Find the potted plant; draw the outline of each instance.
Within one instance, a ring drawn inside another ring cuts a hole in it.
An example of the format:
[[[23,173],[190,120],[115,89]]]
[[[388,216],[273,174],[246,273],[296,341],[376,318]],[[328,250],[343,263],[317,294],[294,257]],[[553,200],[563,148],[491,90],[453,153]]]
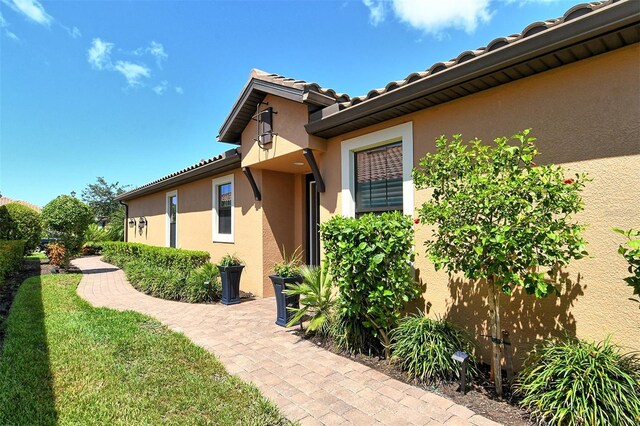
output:
[[[241,274],[244,267],[243,261],[233,254],[227,254],[218,262],[217,266],[220,273],[222,288],[222,292],[221,303],[227,305],[231,305],[240,303],[240,290],[239,290]]]
[[[283,260],[275,264],[273,269],[274,274],[270,276],[274,289],[277,311],[276,320],[276,324],[286,328],[294,313],[289,308],[296,310],[299,308],[299,294],[288,294],[284,291],[290,286],[302,283],[302,276],[300,270],[301,263],[300,256],[300,248],[298,247],[289,258],[283,248]],[[289,324],[290,327],[295,324]]]

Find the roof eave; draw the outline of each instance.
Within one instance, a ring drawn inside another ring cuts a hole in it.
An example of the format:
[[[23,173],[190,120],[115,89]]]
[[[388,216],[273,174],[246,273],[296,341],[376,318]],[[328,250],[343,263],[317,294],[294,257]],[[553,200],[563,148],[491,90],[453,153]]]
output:
[[[224,157],[203,166],[194,168],[194,169],[146,186],[139,187],[133,190],[124,193],[116,197],[115,200],[124,202],[145,195],[173,187],[177,185],[191,182],[209,176],[222,173],[239,167],[241,162],[241,156],[238,150],[234,150],[233,153],[227,152]]]
[[[640,13],[635,2],[621,2],[588,14],[566,23],[523,39],[494,51],[457,65],[395,90],[338,111],[334,107],[329,114],[309,123],[305,126],[308,133],[327,138],[343,133],[337,127],[353,121],[423,97],[431,94],[483,76],[489,73],[505,69],[551,52],[556,51],[640,22]],[[366,127],[366,123],[359,127]]]
[[[223,142],[240,144],[240,134],[236,131],[232,131],[232,127],[238,119],[239,112],[250,107],[252,111],[257,105],[247,105],[249,99],[253,93],[259,94],[263,98],[268,94],[272,94],[280,97],[298,102],[303,102],[304,91],[296,88],[280,85],[252,77],[243,90],[239,98],[237,99],[219,131],[218,140]],[[242,123],[244,128],[247,123]]]

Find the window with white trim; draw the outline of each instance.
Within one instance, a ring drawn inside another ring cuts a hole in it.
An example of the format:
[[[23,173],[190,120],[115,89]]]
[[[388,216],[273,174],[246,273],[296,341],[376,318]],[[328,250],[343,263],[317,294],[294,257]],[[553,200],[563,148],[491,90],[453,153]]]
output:
[[[349,217],[357,217],[370,212],[401,211],[405,214],[412,215],[414,207],[413,184],[411,173],[413,165],[413,144],[412,123],[409,122],[347,140],[343,141],[341,145],[342,165],[342,215]]]
[[[212,237],[214,242],[234,242],[234,227],[233,213],[234,201],[234,175],[227,175],[213,180],[213,224],[213,235]]]
[[[368,213],[378,213],[386,211],[403,211],[402,168],[402,142],[396,142],[391,144],[359,151],[355,153],[354,179],[355,183],[355,217]]]

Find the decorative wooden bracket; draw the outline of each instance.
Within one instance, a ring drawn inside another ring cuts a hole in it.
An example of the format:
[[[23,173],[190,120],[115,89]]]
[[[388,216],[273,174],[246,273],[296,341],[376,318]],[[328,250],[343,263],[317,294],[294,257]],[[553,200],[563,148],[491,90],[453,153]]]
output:
[[[261,194],[259,189],[258,188],[254,178],[249,167],[242,167],[242,172],[244,173],[248,180],[252,188],[254,195],[256,201],[261,201]]]
[[[311,168],[316,184],[317,192],[321,193],[325,193],[325,185],[312,151],[312,150],[308,148],[303,148],[303,154],[308,163]]]

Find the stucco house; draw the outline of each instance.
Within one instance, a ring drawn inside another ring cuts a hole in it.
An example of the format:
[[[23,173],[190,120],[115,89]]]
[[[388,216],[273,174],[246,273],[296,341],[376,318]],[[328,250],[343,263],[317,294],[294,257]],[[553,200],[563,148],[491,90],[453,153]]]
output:
[[[586,205],[578,220],[588,224],[586,235],[590,257],[573,263],[563,274],[562,296],[539,300],[518,293],[504,303],[503,327],[511,333],[517,359],[541,336],[566,333],[597,341],[612,333],[615,340],[633,350],[640,350],[637,304],[627,301],[633,291],[621,281],[627,275],[624,259],[616,253],[620,238],[611,227],[630,228],[640,225],[637,195],[640,182],[640,4],[636,1],[609,1],[576,5],[559,18],[530,24],[521,33],[492,40],[486,47],[468,51],[356,98],[306,82],[254,70],[221,127],[218,140],[236,144],[238,148],[198,163],[130,191],[118,197],[127,207],[127,241],[209,251],[214,262],[227,253],[235,253],[247,263],[240,288],[263,298],[273,294],[268,276],[275,262],[299,246],[309,264],[317,264],[322,256],[317,225],[337,214],[349,216],[395,209],[412,216],[429,194],[413,189],[411,169],[425,153],[434,151],[436,136],[458,134],[490,140],[531,127],[538,141],[542,162],[560,164],[574,172],[587,172],[592,179],[583,193]],[[482,343],[488,329],[486,304],[482,293],[438,271],[422,255],[416,259],[417,278],[426,288],[419,306],[432,315],[445,316],[466,327]],[[429,233],[425,226],[416,225],[416,249],[418,253]]]

